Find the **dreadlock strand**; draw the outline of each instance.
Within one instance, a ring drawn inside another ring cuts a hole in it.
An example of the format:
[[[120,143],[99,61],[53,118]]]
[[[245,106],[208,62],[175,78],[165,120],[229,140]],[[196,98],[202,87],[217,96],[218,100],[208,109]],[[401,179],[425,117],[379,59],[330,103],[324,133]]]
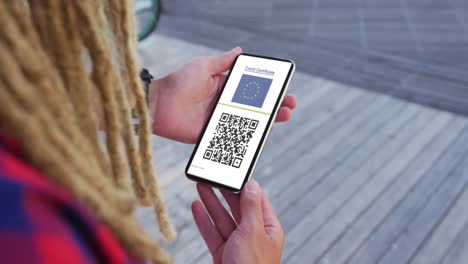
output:
[[[117,104],[113,89],[116,85],[115,80],[117,74],[112,66],[111,59],[109,52],[106,48],[104,36],[102,35],[103,29],[102,21],[96,18],[101,18],[99,2],[95,2],[90,0],[84,0],[82,1],[74,1],[77,11],[77,13],[84,25],[80,30],[84,45],[88,48],[88,51],[93,62],[92,79],[99,91],[103,104],[106,126],[106,138],[108,151],[112,162],[113,174],[116,184],[120,189],[128,190],[128,185],[127,169],[121,151],[121,143],[120,139],[121,125],[119,121],[120,110]]]
[[[31,158],[37,167],[47,171],[48,175],[58,184],[62,186],[76,195],[78,199],[89,205],[96,203],[105,204],[103,207],[111,207],[102,197],[100,193],[93,190],[93,188],[80,177],[72,177],[75,173],[68,166],[64,166],[60,161],[63,157],[61,152],[50,146],[58,142],[48,140],[59,137],[57,131],[47,131],[42,128],[41,121],[43,120],[37,118],[29,112],[21,108],[19,103],[13,94],[9,93],[1,81],[0,97],[10,100],[3,100],[0,109],[0,114],[2,117],[3,124],[2,130],[6,130],[14,135],[18,138],[21,145],[27,151],[24,153],[32,155]],[[96,193],[94,201],[89,201],[83,198],[92,193]],[[28,140],[34,136],[34,141]],[[15,122],[11,120],[21,121],[23,122]]]
[[[129,88],[125,89],[121,84],[125,84],[125,87],[129,87],[129,77],[122,61],[125,56],[125,46],[126,40],[122,32],[125,25],[114,18],[120,18],[123,23],[126,20],[124,16],[125,9],[120,1],[107,1],[105,7],[105,8],[109,23],[115,33],[113,42],[116,47],[116,64],[119,65],[120,72],[119,76],[122,80],[117,91],[117,97],[118,103],[124,106],[122,109],[122,115],[124,120],[122,120],[124,141],[130,164],[132,184],[134,190],[142,205],[148,206],[152,204],[145,185],[142,169],[140,156],[135,142],[135,138],[131,121],[131,114],[129,110],[131,105],[128,99],[132,93]]]
[[[81,116],[85,121],[85,126],[91,139],[92,143],[95,147],[95,150],[98,154],[98,158],[108,176],[111,172],[110,162],[104,152],[97,136],[98,125],[95,120],[98,120],[93,115],[91,100],[91,90],[92,84],[85,70],[83,63],[79,64],[73,63],[73,57],[70,57],[69,65],[73,65],[75,70],[75,75],[72,75],[69,82],[72,87],[69,89],[75,89],[80,91],[77,97],[81,100],[76,104],[82,106]],[[72,48],[76,53],[76,58],[84,58],[83,48],[79,40],[79,22],[75,12],[70,5],[64,5],[63,19],[70,25],[70,30],[66,31],[69,33],[69,38],[71,41]]]
[[[24,105],[30,116],[40,120],[40,124],[46,134],[50,134],[50,138],[54,141],[50,147],[51,149],[60,148],[63,156],[68,158],[69,162],[77,172],[76,174],[80,174],[84,176],[85,180],[108,200],[122,209],[122,212],[130,212],[134,209],[132,199],[127,195],[118,191],[108,187],[109,185],[108,179],[96,173],[96,170],[91,170],[85,156],[81,155],[72,147],[67,147],[67,140],[60,128],[57,127],[53,117],[42,104],[38,103],[33,100],[38,97],[34,92],[34,87],[21,77],[18,73],[20,69],[11,71],[9,75],[0,78],[3,82],[7,83],[6,87],[12,88],[11,94],[7,94],[8,88],[1,92],[6,94],[5,98],[12,97],[19,101],[19,105]],[[2,44],[0,44],[0,60],[5,63],[0,65],[0,70],[3,71],[5,66],[15,69],[15,61],[6,53]],[[19,89],[13,89],[13,87],[22,87]]]
[[[116,232],[117,236],[128,249],[137,256],[147,256],[157,263],[170,263],[171,259],[156,243],[146,238],[136,226],[135,221],[129,218],[125,219],[118,215],[112,208],[112,207],[101,199],[98,192],[91,192],[88,185],[78,177],[64,176],[74,174],[64,166],[60,166],[59,160],[63,157],[53,149],[47,148],[48,141],[41,128],[39,120],[31,117],[28,112],[21,110],[4,88],[0,92],[1,98],[7,98],[0,107],[0,116],[3,121],[4,129],[13,134],[18,138],[21,145],[27,152],[31,160],[35,161],[36,166],[43,168],[48,168],[49,175],[58,183],[75,194],[79,200],[86,204],[109,226],[111,230]],[[39,139],[30,144],[27,140],[33,136]],[[43,149],[48,149],[47,155],[44,155]]]
[[[78,119],[83,121],[82,128],[89,139],[97,156],[99,163],[101,167],[108,176],[111,170],[109,161],[103,151],[102,146],[99,142],[97,131],[99,131],[93,115],[90,97],[91,83],[84,67],[84,63],[75,63],[75,58],[84,58],[83,48],[79,40],[78,23],[76,15],[71,6],[61,2],[60,6],[56,5],[55,13],[61,14],[62,23],[69,24],[71,28],[62,32],[65,37],[62,41],[68,41],[69,50],[64,53],[64,60],[66,60],[64,67],[60,67],[60,69],[70,69],[67,71],[63,71],[62,76],[64,74],[68,90],[72,92],[71,96],[74,103],[75,109],[77,109]],[[58,28],[62,28],[59,24]]]
[[[139,199],[142,205],[150,205],[148,194],[143,177],[142,173],[142,169],[141,162],[138,152],[133,132],[133,127],[131,123],[130,114],[127,107],[123,112],[122,116],[123,132],[123,137],[125,146],[129,160],[131,172],[132,185],[136,195]],[[130,106],[122,90],[117,92],[117,97],[118,103],[129,107]]]
[[[39,38],[34,30],[30,30],[33,28],[33,24],[31,18],[30,6],[29,5],[28,0],[19,0],[15,1],[8,1],[8,3],[3,3],[2,9],[7,10],[11,13],[11,17],[22,18],[15,21],[20,29],[22,34],[26,36],[29,40],[30,44],[31,45],[38,49],[40,48]]]
[[[77,29],[73,27],[69,30],[64,30],[63,24],[70,23],[74,16],[74,12],[67,12],[67,5],[64,6],[62,1],[35,1],[40,3],[33,6],[35,13],[35,25],[40,25],[43,30],[39,30],[39,34],[42,40],[51,44],[47,45],[43,45],[57,67],[63,79],[64,85],[77,116],[76,122],[80,125],[84,140],[90,141],[91,148],[88,151],[87,155],[95,155],[101,169],[107,174],[109,174],[110,166],[102,151],[101,146],[98,142],[97,129],[96,125],[92,118],[89,91],[89,80],[84,70],[84,64],[75,62],[76,58],[83,58],[82,49],[78,41],[76,33]],[[67,43],[67,49],[60,47],[61,43]]]
[[[126,223],[118,222],[112,222],[112,221],[108,224],[111,230],[115,229],[121,231],[116,233],[118,237],[129,251],[138,256],[145,256],[149,258],[153,263],[158,263],[165,264],[172,263],[172,258],[157,242],[153,241],[143,234],[136,220],[132,219]],[[139,234],[137,235],[130,235],[132,234]]]
[[[31,160],[35,160],[35,165],[40,168],[46,168],[47,173],[56,182],[75,194],[79,200],[88,205],[101,219],[105,223],[117,234],[117,236],[130,251],[138,256],[146,256],[158,263],[170,263],[171,259],[158,245],[147,238],[138,230],[134,219],[128,218],[123,218],[113,211],[111,204],[107,204],[100,196],[100,192],[90,191],[89,186],[79,177],[69,177],[74,173],[66,166],[61,166],[60,160],[64,157],[53,148],[47,148],[51,145],[58,142],[48,141],[48,136],[44,134],[45,130],[41,128],[41,120],[36,118],[20,108],[15,102],[14,95],[7,93],[2,81],[0,83],[0,98],[9,99],[2,102],[0,109],[0,115],[7,130],[18,138],[21,145],[31,156]],[[37,139],[31,145],[27,140],[33,136]]]
[[[92,211],[106,225],[125,248],[133,255],[163,264],[172,263],[172,259],[159,244],[148,238],[140,228],[132,211],[134,204],[129,192],[128,169],[125,165],[130,164],[132,182],[135,190],[137,183],[147,189],[157,215],[161,231],[166,238],[174,233],[169,223],[166,209],[158,188],[151,162],[150,141],[150,121],[138,76],[135,50],[136,38],[129,2],[84,0],[78,1],[19,0],[15,1],[0,1],[0,24],[4,27],[0,34],[0,117],[0,129],[16,138],[22,149],[27,160],[53,182],[72,194]],[[141,125],[138,144],[135,143],[135,137],[130,128],[130,106],[136,106]],[[95,111],[102,108],[107,146],[103,149],[97,135],[98,128]],[[83,65],[87,54],[92,64],[91,74]],[[103,104],[97,106],[90,100],[96,100]]]
[[[125,49],[125,43],[130,40],[125,38],[123,32],[125,29],[121,27],[123,27],[127,18],[125,17],[127,13],[125,8],[127,7],[123,1],[117,1],[108,0],[104,1],[106,20],[112,28],[115,40],[116,51],[118,54],[119,63],[118,65],[121,72],[121,77],[123,81],[127,97],[132,109],[135,107],[135,101],[134,96],[132,92],[129,88],[129,75],[126,71],[125,66],[123,61]]]
[[[51,91],[55,91],[58,93],[51,92],[52,96],[44,98],[45,99],[55,102],[52,107],[57,110],[58,120],[64,126],[69,125],[74,120],[74,116],[67,116],[73,109],[67,99],[66,94],[60,79],[55,67],[51,66],[53,65],[46,54],[39,48],[35,45],[29,45],[30,42],[34,42],[34,40],[27,39],[24,41],[16,41],[22,35],[16,24],[14,19],[2,8],[0,11],[0,23],[5,26],[3,37],[10,46],[11,50],[16,54],[16,59],[24,62],[22,68],[25,74],[25,77],[30,79],[31,81],[35,81],[38,85],[42,85]],[[54,78],[45,78],[41,73],[45,67],[50,71],[50,76],[54,76]],[[34,57],[39,57],[40,60],[36,61],[30,59]]]
[[[28,41],[15,41],[22,36],[17,27],[14,21],[8,21],[8,16],[2,14],[0,20],[1,24],[8,25],[3,36],[12,44],[16,42],[16,45],[10,45],[10,51],[21,64],[22,66],[20,70],[24,73],[24,77],[34,83],[35,87],[42,87],[49,95],[42,98],[48,102],[57,118],[56,121],[70,138],[70,140],[76,149],[75,151],[82,154],[83,158],[92,155],[91,145],[82,142],[86,140],[81,134],[79,129],[74,128],[76,121],[73,111],[72,104],[67,100],[68,96],[64,93],[56,92],[64,90],[63,85],[55,68],[44,53],[39,50],[35,50],[30,46]],[[45,76],[40,74],[44,66],[41,64],[50,65],[47,69],[50,76],[55,76],[55,78],[45,78]],[[88,159],[89,166],[97,166],[97,159]],[[37,97],[30,100],[35,100],[42,95],[38,93]],[[35,57],[41,58],[37,60],[30,60]],[[32,90],[37,92],[37,88]],[[2,9],[0,13],[4,12]]]
[[[123,27],[123,32],[126,39],[128,39],[126,47],[125,58],[125,63],[128,74],[129,72],[130,86],[135,96],[136,102],[136,110],[140,123],[139,135],[140,149],[142,157],[143,172],[145,176],[145,181],[148,186],[151,198],[155,207],[155,212],[160,228],[160,230],[167,240],[175,240],[176,234],[170,222],[169,215],[152,166],[152,158],[150,138],[151,137],[150,120],[146,104],[146,100],[141,82],[138,77],[136,49],[130,44],[134,42],[129,38],[136,35],[131,33],[134,29],[129,26],[134,25],[131,19],[127,19],[127,25]],[[128,13],[129,8],[125,8]],[[130,6],[129,2],[125,3]],[[131,18],[128,15],[126,17]]]
[[[127,72],[122,68],[123,46],[126,40],[122,39],[121,28],[119,28],[119,24],[115,22],[115,17],[121,17],[122,7],[119,1],[111,1],[109,2],[104,2],[104,6],[107,14],[107,19],[103,19],[104,21],[108,21],[108,26],[112,28],[113,38],[107,39],[107,45],[113,47],[114,52],[112,58],[115,65],[119,66],[119,74],[116,76],[118,80],[114,88],[116,92],[117,103],[122,106],[121,111],[123,135],[123,140],[129,162],[133,189],[141,204],[146,205],[150,205],[148,194],[143,178],[142,174],[140,157],[139,157],[135,141],[135,137],[133,131],[133,127],[131,121],[130,104],[128,99],[129,95],[128,89],[124,89],[128,86],[128,81]],[[108,41],[112,39],[112,42]]]

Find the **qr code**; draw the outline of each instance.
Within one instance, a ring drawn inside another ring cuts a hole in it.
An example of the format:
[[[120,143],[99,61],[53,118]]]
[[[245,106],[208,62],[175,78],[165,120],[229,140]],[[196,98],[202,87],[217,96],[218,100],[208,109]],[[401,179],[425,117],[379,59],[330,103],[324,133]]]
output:
[[[249,142],[252,138],[255,131],[258,125],[258,120],[243,117],[231,114],[223,113],[217,125],[213,136],[203,156],[206,159],[226,165],[238,168],[240,167],[248,147]]]

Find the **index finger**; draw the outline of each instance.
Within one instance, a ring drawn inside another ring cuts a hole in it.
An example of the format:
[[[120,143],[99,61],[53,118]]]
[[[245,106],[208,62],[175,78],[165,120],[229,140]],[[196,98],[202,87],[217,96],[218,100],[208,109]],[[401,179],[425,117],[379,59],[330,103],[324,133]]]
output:
[[[232,214],[237,224],[241,223],[240,222],[241,215],[240,210],[240,198],[239,194],[236,194],[222,189],[220,190],[224,198],[228,204],[230,208]]]
[[[263,190],[261,192],[261,200],[264,226],[266,234],[272,239],[276,239],[279,235],[282,235],[283,231],[279,220],[269,200]]]
[[[191,207],[193,216],[197,227],[205,242],[211,254],[214,255],[219,247],[224,244],[224,240],[222,236],[216,228],[213,223],[210,217],[206,211],[203,205],[200,201],[197,200],[193,202]]]
[[[282,102],[281,106],[287,107],[291,109],[294,109],[297,105],[297,100],[295,96],[291,94],[287,94],[284,98]]]

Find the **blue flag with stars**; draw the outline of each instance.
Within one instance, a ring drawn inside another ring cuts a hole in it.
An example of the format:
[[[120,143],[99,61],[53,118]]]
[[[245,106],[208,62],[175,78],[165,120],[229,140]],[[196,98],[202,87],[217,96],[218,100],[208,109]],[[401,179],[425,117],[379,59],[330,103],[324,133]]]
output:
[[[261,108],[263,104],[272,82],[272,79],[255,76],[243,74],[236,90],[232,99],[232,102],[238,103],[255,107]]]

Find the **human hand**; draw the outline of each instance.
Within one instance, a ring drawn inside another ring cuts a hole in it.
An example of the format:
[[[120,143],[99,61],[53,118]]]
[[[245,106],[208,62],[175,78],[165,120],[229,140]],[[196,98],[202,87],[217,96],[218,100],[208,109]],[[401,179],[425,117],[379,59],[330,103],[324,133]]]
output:
[[[227,77],[223,73],[230,69],[235,59],[242,51],[240,48],[236,48],[226,53],[212,57],[203,57],[197,58],[177,71],[174,72],[161,79],[155,80],[151,83],[149,96],[150,104],[150,110],[154,119],[153,127],[155,134],[164,137],[186,143],[196,143],[202,131],[204,125],[207,120],[222,87]],[[276,121],[281,122],[290,120],[291,115],[291,110],[295,108],[296,104],[296,98],[291,95],[287,95],[283,101],[277,116]]]
[[[195,222],[213,258],[213,264],[238,264],[236,263],[249,264],[253,263],[258,264],[271,264],[280,263],[284,240],[284,233],[277,217],[267,197],[255,181],[249,181],[244,187],[240,195],[235,194],[227,191],[221,190],[222,195],[226,200],[234,218],[234,220],[221,203],[211,187],[198,183],[197,188],[201,201],[196,200],[192,204],[192,211]]]

